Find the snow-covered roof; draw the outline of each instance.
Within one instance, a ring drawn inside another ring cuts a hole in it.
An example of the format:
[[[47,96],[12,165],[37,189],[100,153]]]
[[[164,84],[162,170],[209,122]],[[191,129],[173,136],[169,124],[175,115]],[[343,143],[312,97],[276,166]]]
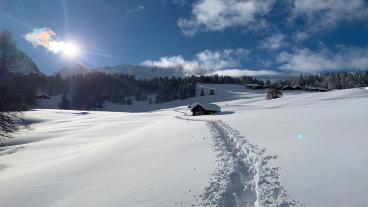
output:
[[[249,87],[262,86],[260,84],[247,84],[245,85]]]
[[[221,112],[221,108],[218,105],[214,104],[203,103],[197,102],[193,102],[195,103],[192,103],[190,107],[191,109],[191,110],[195,107],[199,105],[200,106],[204,108],[204,109],[208,111]]]

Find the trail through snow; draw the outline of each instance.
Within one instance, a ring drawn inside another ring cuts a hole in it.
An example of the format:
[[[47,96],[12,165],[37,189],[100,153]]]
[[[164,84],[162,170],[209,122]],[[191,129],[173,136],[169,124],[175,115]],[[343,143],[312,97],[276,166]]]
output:
[[[285,207],[294,206],[299,203],[289,198],[286,191],[280,182],[280,176],[278,172],[279,168],[269,167],[268,162],[272,159],[276,159],[276,156],[265,155],[266,150],[259,148],[245,139],[238,131],[223,121],[219,120],[207,120],[194,118],[188,118],[186,113],[179,110],[175,110],[185,116],[176,116],[176,118],[191,121],[205,121],[210,131],[210,135],[214,142],[214,149],[217,153],[217,169],[213,173],[209,185],[200,196],[202,200],[201,206],[222,207],[222,206],[231,207],[247,207],[262,206]]]

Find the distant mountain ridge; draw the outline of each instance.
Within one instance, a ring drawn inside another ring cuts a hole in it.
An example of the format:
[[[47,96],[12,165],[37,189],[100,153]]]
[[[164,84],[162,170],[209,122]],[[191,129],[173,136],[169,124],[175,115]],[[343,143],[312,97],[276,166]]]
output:
[[[9,72],[13,73],[26,74],[42,74],[39,70],[37,66],[29,56],[28,56],[23,52],[19,50],[16,50],[15,58],[14,62],[10,64],[9,69],[8,67]]]
[[[145,66],[141,65],[137,65],[121,64],[123,65],[111,66],[113,67],[108,66],[106,67],[93,69],[95,70],[108,73],[120,73],[130,75],[134,75],[136,78],[141,79],[149,78],[162,77],[172,77],[170,76],[180,77],[184,76],[184,74],[181,69],[169,68],[164,68]]]
[[[54,76],[59,74],[62,78],[66,78],[73,75],[90,73],[91,72],[100,72],[112,74],[119,74],[134,75],[138,79],[147,79],[159,77],[173,77],[171,76],[179,77],[183,77],[185,74],[181,69],[169,68],[149,67],[151,66],[133,65],[125,64],[114,66],[96,67],[98,68],[89,69],[86,67],[79,64],[72,67],[65,67],[55,73]]]
[[[82,64],[78,64],[72,67],[65,67],[61,69],[55,73],[54,72],[55,77],[56,75],[60,75],[60,77],[64,79],[70,76],[81,74],[86,74],[93,71],[94,70],[91,70],[86,67],[81,65]]]

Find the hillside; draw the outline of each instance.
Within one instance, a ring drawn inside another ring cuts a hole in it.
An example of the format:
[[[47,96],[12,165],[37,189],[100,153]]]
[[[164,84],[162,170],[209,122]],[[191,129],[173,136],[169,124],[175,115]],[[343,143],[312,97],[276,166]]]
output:
[[[322,93],[304,93],[294,92],[286,93],[283,98],[274,100],[264,100],[264,91],[250,91],[238,86],[230,85],[202,85],[205,89],[216,88],[216,95],[212,96],[196,97],[185,102],[176,101],[162,105],[168,108],[149,112],[135,113],[113,112],[93,112],[50,110],[41,109],[27,112],[26,117],[31,121],[33,130],[8,141],[6,148],[1,146],[0,197],[2,205],[7,206],[168,206],[301,206],[323,207],[328,206],[347,206],[358,207],[363,206],[368,202],[365,191],[368,187],[366,182],[362,182],[368,170],[367,139],[361,134],[366,134],[368,91],[364,89],[352,89]],[[195,101],[214,101],[222,107],[222,112],[216,115],[192,117],[185,104]]]

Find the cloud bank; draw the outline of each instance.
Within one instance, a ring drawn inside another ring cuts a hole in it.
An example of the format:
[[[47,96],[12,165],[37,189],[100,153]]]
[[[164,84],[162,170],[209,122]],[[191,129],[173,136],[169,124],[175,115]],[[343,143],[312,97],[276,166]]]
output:
[[[314,72],[336,70],[368,70],[367,46],[354,47],[341,45],[331,49],[324,47],[316,50],[312,50],[300,45],[305,41],[310,40],[313,35],[330,31],[342,24],[365,23],[368,19],[368,1],[363,0],[290,0],[285,1],[267,0],[195,0],[192,5],[192,9],[189,16],[178,19],[178,25],[185,35],[193,36],[201,32],[219,32],[231,29],[239,29],[243,31],[256,31],[266,37],[260,41],[258,47],[277,59],[261,60],[270,63],[268,66],[277,68],[281,70],[291,70],[301,72]],[[223,58],[211,59],[214,61],[203,61],[198,55],[192,60],[186,60],[180,56],[163,58],[151,64],[166,64],[175,67],[179,66],[187,70],[200,68],[209,72],[220,71],[224,73],[225,69],[232,74],[241,73],[234,68],[241,68],[236,59]]]
[[[280,64],[279,69],[296,71],[303,72],[312,72],[344,70],[368,70],[368,47],[352,47],[338,46],[335,51],[328,50],[327,48],[323,48],[318,51],[314,52],[306,48],[296,49],[291,52],[282,52],[278,55],[277,60]]]
[[[282,33],[277,33],[265,39],[262,43],[260,47],[260,48],[270,50],[272,51],[277,50],[284,47],[286,44],[285,39],[285,35],[281,34]]]
[[[239,69],[223,69],[225,70],[220,70],[210,73],[206,73],[209,75],[215,75],[215,74],[219,75],[236,77],[247,76],[251,76],[255,77],[260,76],[275,76],[282,75],[280,72],[267,70],[257,70]]]
[[[260,71],[255,71],[249,70],[239,69],[244,61],[248,58],[249,54],[249,50],[241,48],[234,50],[230,49],[222,50],[205,50],[195,55],[193,59],[189,60],[180,55],[167,57],[162,57],[158,60],[148,60],[143,62],[142,65],[154,67],[182,69],[185,74],[192,75],[209,75],[214,74],[234,76],[253,75],[251,76],[270,75],[274,75],[278,74],[277,72],[264,70]]]
[[[241,61],[245,59],[248,56],[249,52],[248,50],[240,48],[235,50],[230,49],[222,50],[205,50],[195,55],[195,57],[191,60],[187,60],[180,55],[168,57],[161,57],[158,61],[149,60],[142,63],[144,65],[148,66],[152,66],[166,68],[180,68],[189,73],[200,73],[228,68],[237,67],[241,65]]]
[[[249,29],[253,29],[265,26],[267,23],[263,17],[269,13],[274,2],[273,0],[199,0],[193,4],[192,13],[189,18],[180,18],[178,21],[178,25],[186,35],[192,36],[201,31],[221,31],[228,28],[240,27],[245,27]]]
[[[310,31],[316,31],[328,29],[335,27],[339,24],[343,22],[358,21],[365,21],[368,17],[368,3],[364,0],[348,0],[350,1],[342,0],[294,0],[293,7],[292,11],[290,16],[292,20],[299,18],[304,19]]]
[[[222,31],[226,29],[239,28],[251,30],[256,29],[262,29],[266,30],[278,25],[278,21],[282,24],[296,25],[300,24],[301,19],[304,23],[303,31],[296,31],[296,38],[305,39],[307,34],[313,32],[318,32],[328,30],[337,26],[341,23],[356,21],[364,21],[368,19],[368,2],[364,0],[290,0],[286,1],[266,0],[196,0],[192,5],[191,13],[189,17],[183,17],[178,20],[178,25],[185,35],[192,36],[199,32],[209,32]],[[284,14],[276,23],[272,17],[273,12],[277,14]]]

